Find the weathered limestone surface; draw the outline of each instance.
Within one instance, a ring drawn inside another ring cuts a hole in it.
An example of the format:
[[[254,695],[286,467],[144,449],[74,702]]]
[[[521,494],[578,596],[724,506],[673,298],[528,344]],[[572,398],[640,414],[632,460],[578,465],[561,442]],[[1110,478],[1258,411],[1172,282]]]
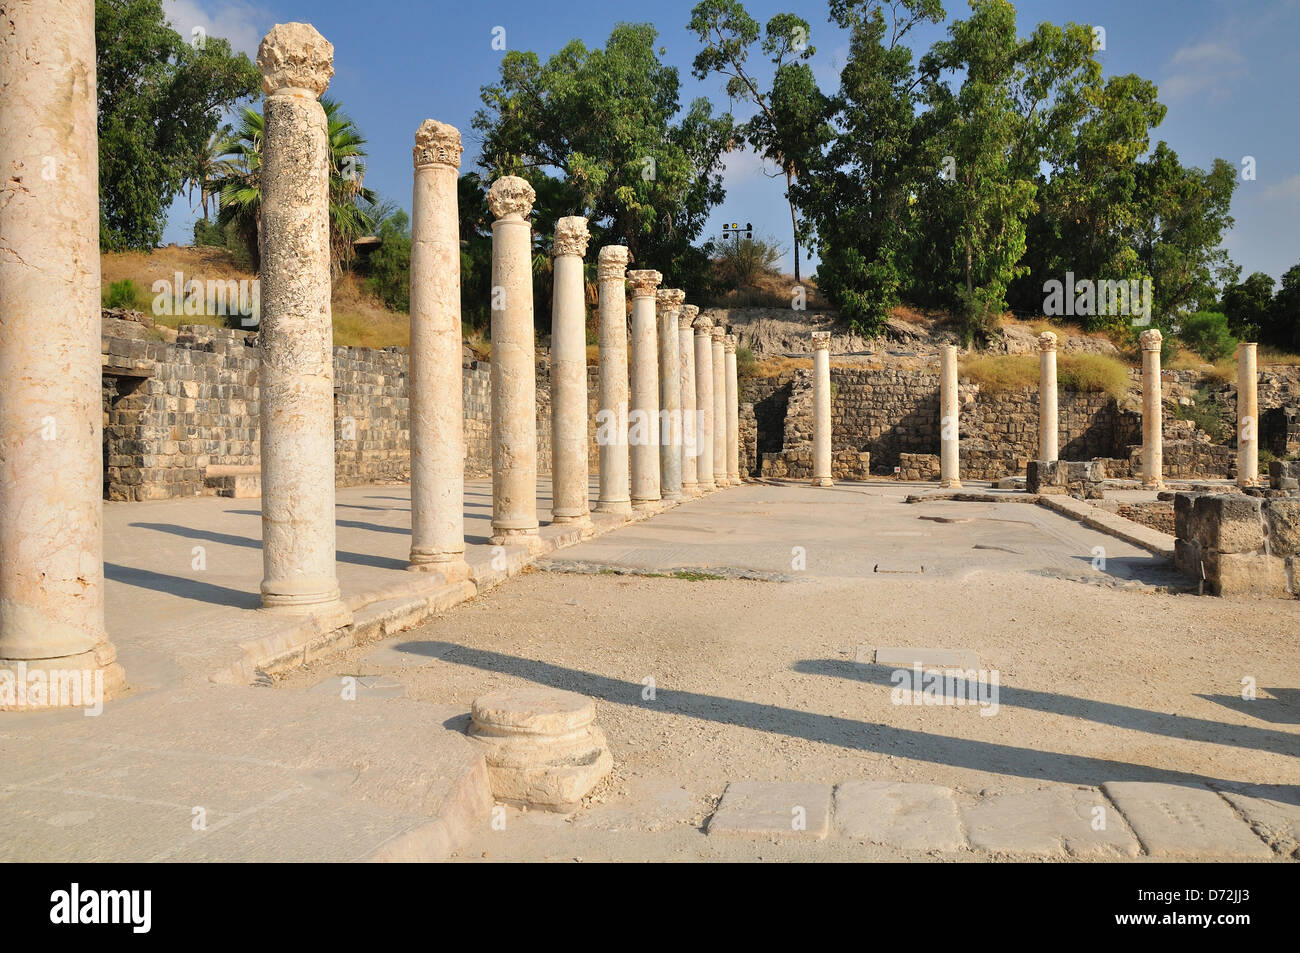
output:
[[[558,523],[576,522],[590,526],[588,506],[588,457],[585,281],[583,267],[589,236],[585,217],[562,217],[557,224],[552,252],[554,258],[551,371],[552,403],[552,520]]]
[[[1259,420],[1257,358],[1257,344],[1250,342],[1242,342],[1238,344],[1237,355],[1238,385],[1237,394],[1237,483],[1242,486],[1255,486],[1258,482]]]
[[[627,276],[632,298],[631,341],[631,407],[628,419],[631,472],[631,501],[634,508],[650,507],[660,502],[658,342],[656,331],[656,292],[662,280],[662,274],[653,270],[632,270]]]
[[[713,353],[711,332],[712,322],[708,316],[701,314],[695,320],[695,370],[699,453],[697,457],[697,480],[701,491],[707,492],[717,488],[714,466],[714,445],[715,437]]]
[[[263,40],[258,55],[265,93],[260,244],[261,258],[261,456],[264,578],[261,587],[264,606],[328,615],[345,625],[348,616],[340,600],[335,568],[334,396],[329,237],[329,161],[326,117],[318,99],[332,76],[333,47],[308,24],[291,23],[275,25]]]
[[[944,487],[960,487],[959,470],[959,411],[957,347],[948,344],[940,350],[940,485]]]
[[[723,344],[726,329],[721,326],[716,326],[711,329],[711,363],[713,398],[712,446],[713,450],[713,476],[716,485],[720,487],[728,486],[726,455],[727,433],[726,387],[725,378],[725,360]]]
[[[844,836],[885,844],[898,849],[953,851],[966,846],[952,789],[930,784],[876,781],[849,781],[836,786],[834,796],[836,826]]]
[[[536,195],[531,185],[517,176],[503,176],[494,181],[488,192],[488,204],[493,215],[492,402],[493,447],[493,498],[492,543],[530,545],[539,532],[536,503],[537,439],[535,418],[536,392],[531,257],[531,228],[528,218]]]
[[[1040,353],[1039,418],[1039,441],[1038,460],[1049,462],[1058,460],[1058,406],[1057,383],[1057,336],[1049,331],[1040,334],[1038,338]]]
[[[657,293],[657,327],[659,370],[659,404],[662,421],[659,429],[661,489],[662,498],[669,501],[679,501],[684,497],[682,473],[682,410],[680,352],[678,320],[684,304],[685,292],[678,289],[660,289]]]
[[[53,0],[6,13],[0,46],[0,164],[5,181],[0,190],[0,368],[4,389],[0,407],[0,677],[6,680],[20,664],[28,670],[102,671],[105,696],[124,688],[124,675],[105,631],[103,599],[101,366],[98,346],[101,332],[94,7],[91,3]]]
[[[1272,851],[1234,811],[1220,795],[1203,786],[1146,782],[1107,782],[1102,788],[1123,814],[1148,853],[1155,857],[1180,857],[1215,856],[1268,859],[1272,857]]]
[[[813,386],[813,470],[812,477],[814,485],[824,487],[832,486],[832,435],[831,418],[832,406],[829,357],[830,332],[815,332],[811,334],[814,354]]]
[[[683,305],[678,320],[679,352],[679,375],[682,421],[681,469],[683,495],[696,498],[700,493],[697,465],[699,448],[695,365],[694,324],[700,309],[694,305]]]
[[[1273,598],[1300,597],[1300,497],[1262,497],[1239,494],[1179,493],[1174,496],[1175,564],[1181,572],[1204,581],[1211,594],[1228,597]]]
[[[1083,789],[1055,786],[1035,791],[996,795],[963,810],[967,831],[972,847],[997,852],[1052,856],[1066,852],[1074,856],[1137,856],[1140,846],[1124,824],[1124,819],[1096,789]],[[1093,823],[1099,817],[1104,825],[1100,830]]]
[[[1145,485],[1155,487],[1163,485],[1162,466],[1163,462],[1162,429],[1161,348],[1162,334],[1155,328],[1141,332],[1140,339],[1142,353],[1143,467],[1142,478]]]
[[[829,834],[832,788],[821,783],[741,781],[729,783],[717,808],[707,824],[708,836],[721,835],[824,839]]]
[[[740,436],[738,395],[737,338],[729,333],[724,339],[724,363],[726,422],[726,462],[729,485],[739,485],[741,481],[740,472]]]
[[[627,514],[632,512],[630,497],[628,431],[629,383],[625,276],[629,250],[624,246],[603,246],[598,253],[599,364],[599,398],[597,416],[597,441],[599,445],[599,493],[595,511]]]
[[[542,687],[531,687],[502,690],[474,699],[468,735],[483,747],[492,789],[496,800],[570,813],[580,808],[582,799],[612,770],[613,762],[603,731],[595,724],[595,707],[591,700],[575,693]]]
[[[435,569],[458,579],[469,576],[465,559],[463,504],[465,458],[461,363],[460,259],[457,184],[462,150],[460,133],[455,127],[427,118],[416,132],[413,159],[415,168],[412,221],[409,380],[411,515],[412,540],[410,558],[411,569]]]

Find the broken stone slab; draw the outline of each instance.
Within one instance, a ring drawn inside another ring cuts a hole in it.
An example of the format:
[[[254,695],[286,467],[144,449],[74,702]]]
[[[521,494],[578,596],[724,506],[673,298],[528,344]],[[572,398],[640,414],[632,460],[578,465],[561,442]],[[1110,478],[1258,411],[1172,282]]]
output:
[[[708,822],[707,834],[823,839],[829,834],[832,790],[829,784],[794,782],[741,781],[729,783],[716,810]]]
[[[1224,799],[1204,785],[1180,785],[1152,782],[1106,782],[1101,788],[1128,821],[1148,854],[1155,857],[1185,858],[1206,856],[1265,859],[1272,856],[1272,851],[1251,829]]]
[[[1281,461],[1275,460],[1269,462],[1269,476],[1271,489],[1278,490],[1296,491],[1300,489],[1300,461]]]
[[[595,723],[595,706],[591,700],[571,692],[541,687],[525,687],[494,692],[474,700],[468,736],[483,747],[493,793],[498,801],[569,813],[578,809],[583,798],[612,771],[613,761],[603,732]]]
[[[896,668],[912,668],[918,665],[924,669],[960,669],[964,671],[979,670],[978,654],[972,650],[911,647],[876,647],[871,659],[874,664]],[[863,661],[861,648],[859,652],[859,661]]]
[[[846,836],[870,841],[905,850],[950,851],[963,849],[966,845],[952,789],[932,784],[864,780],[843,782],[834,789],[835,822],[839,831]]]
[[[1063,853],[1081,857],[1114,856],[1137,856],[1139,843],[1126,827],[1122,816],[1112,808],[1098,789],[1057,786],[1029,792],[995,795],[964,809],[963,814],[969,841],[973,848],[994,852],[1057,856]]]
[[[1254,832],[1279,854],[1300,860],[1300,804],[1282,801],[1249,793],[1223,792],[1223,797],[1243,816]]]

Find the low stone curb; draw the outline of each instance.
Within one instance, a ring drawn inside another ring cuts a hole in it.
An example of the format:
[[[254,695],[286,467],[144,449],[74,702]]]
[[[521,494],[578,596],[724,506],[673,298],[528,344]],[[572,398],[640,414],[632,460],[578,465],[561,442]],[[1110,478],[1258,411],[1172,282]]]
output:
[[[1068,496],[1038,496],[1038,504],[1126,542],[1149,551],[1156,555],[1174,561],[1174,537],[1110,513]]]

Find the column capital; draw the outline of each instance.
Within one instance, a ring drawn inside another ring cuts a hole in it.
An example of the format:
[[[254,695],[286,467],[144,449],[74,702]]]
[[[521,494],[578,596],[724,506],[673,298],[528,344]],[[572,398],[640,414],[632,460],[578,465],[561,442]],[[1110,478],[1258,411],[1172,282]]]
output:
[[[586,218],[581,216],[567,216],[559,219],[556,224],[554,239],[551,252],[553,257],[569,256],[581,258],[585,257],[590,237]]]
[[[713,318],[703,314],[698,314],[693,323],[697,335],[706,337],[710,336],[710,330],[713,325]]]
[[[1153,328],[1142,332],[1140,336],[1141,349],[1145,351],[1160,351],[1163,339],[1161,332],[1157,329]]]
[[[831,332],[827,331],[811,331],[812,346],[814,350],[829,350],[831,336]]]
[[[678,310],[684,306],[685,292],[680,289],[672,289],[660,288],[656,293],[657,306],[661,312],[666,312]]]
[[[711,328],[711,333],[714,343],[721,344],[726,333],[725,327],[719,322]]]
[[[487,200],[492,214],[496,220],[526,220],[531,211],[536,197],[533,187],[524,179],[516,176],[508,175],[497,178],[492,184],[487,193]]]
[[[1240,341],[1237,347],[1238,354],[1251,353],[1256,351],[1258,343],[1254,342]]]
[[[737,340],[734,334],[726,334],[723,340],[724,351],[727,353],[735,353],[737,348]]]
[[[699,312],[698,306],[691,304],[684,304],[681,309],[678,316],[678,322],[679,330],[691,330],[693,327]]]
[[[656,290],[663,280],[663,276],[660,272],[650,269],[641,269],[627,272],[627,280],[633,298],[656,296]]]
[[[310,24],[298,22],[275,24],[262,40],[257,55],[257,64],[263,75],[263,90],[266,95],[291,94],[293,90],[304,90],[318,97],[325,91],[333,75],[333,46]]]
[[[621,245],[606,245],[599,249],[597,258],[598,268],[598,280],[624,280],[628,261],[628,247]]]
[[[425,119],[418,128],[415,134],[415,146],[413,150],[413,161],[416,168],[434,165],[444,165],[454,169],[459,169],[463,152],[460,132],[456,127],[430,119]]]
[[[1044,331],[1038,336],[1037,340],[1040,351],[1045,352],[1056,351],[1058,346],[1058,339],[1056,334],[1050,331]]]

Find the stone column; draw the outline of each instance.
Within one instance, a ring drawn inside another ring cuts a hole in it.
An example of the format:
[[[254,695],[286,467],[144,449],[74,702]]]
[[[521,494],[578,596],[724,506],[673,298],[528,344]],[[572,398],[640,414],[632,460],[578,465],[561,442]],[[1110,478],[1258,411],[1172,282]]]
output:
[[[94,5],[85,0],[52,0],[6,9],[6,28],[0,32],[0,161],[5,182],[0,191],[0,465],[0,686],[8,685],[0,707],[24,707],[17,690],[33,672],[56,670],[90,672],[92,687],[100,678],[104,697],[120,692],[126,680],[104,628],[102,528],[103,473],[100,288]],[[91,707],[92,699],[68,699]]]
[[[1057,377],[1057,336],[1049,331],[1039,335],[1038,340],[1040,351],[1039,426],[1039,447],[1038,460],[1049,462],[1058,460],[1058,400]]]
[[[494,181],[486,197],[493,217],[491,406],[492,420],[493,486],[492,544],[532,544],[539,533],[536,498],[537,463],[535,349],[532,286],[532,233],[528,218],[536,193],[526,180],[515,176],[503,176]]]
[[[551,361],[552,423],[552,521],[556,523],[578,523],[590,528],[588,501],[588,450],[585,281],[583,263],[589,239],[587,220],[579,215],[558,219],[553,246],[553,292]]]
[[[832,408],[829,354],[830,332],[814,330],[811,334],[814,353],[813,384],[814,397],[813,486],[833,487],[832,468]]]
[[[629,385],[625,273],[629,250],[624,246],[603,246],[598,252],[599,368],[599,387],[597,419],[597,438],[599,457],[599,492],[594,511],[630,515],[632,511],[629,490],[628,413]]]
[[[661,422],[659,429],[660,449],[661,493],[665,501],[677,502],[683,498],[682,475],[682,421],[681,376],[679,354],[678,318],[684,304],[685,291],[677,289],[660,289],[657,294],[657,326],[659,369],[659,399]]]
[[[1238,344],[1237,359],[1238,383],[1237,404],[1238,426],[1237,481],[1240,486],[1254,486],[1258,481],[1258,433],[1259,429],[1257,381],[1257,344],[1249,342],[1242,342]]]
[[[727,334],[724,339],[724,370],[726,417],[726,461],[728,481],[731,486],[741,484],[739,456],[738,383],[737,358],[736,356],[737,340],[733,334]]]
[[[681,425],[682,440],[680,451],[683,495],[692,498],[700,496],[697,467],[698,453],[698,416],[696,410],[696,390],[694,336],[693,326],[699,310],[695,305],[683,305],[678,318],[679,354],[679,372],[681,403]]]
[[[940,487],[960,488],[959,469],[959,421],[958,398],[958,371],[957,348],[953,345],[945,345],[940,349],[940,430],[941,442],[940,465]]]
[[[635,270],[628,272],[627,278],[632,297],[631,344],[631,407],[628,426],[631,463],[631,499],[633,508],[651,508],[661,500],[660,488],[658,424],[659,419],[657,338],[655,325],[656,291],[663,277],[655,270]]]
[[[416,131],[414,151],[414,186],[411,231],[409,385],[411,484],[411,545],[409,570],[440,571],[451,579],[468,579],[469,569],[464,558],[464,468],[466,452],[463,421],[458,171],[462,154],[461,135],[455,127],[427,118]]]
[[[725,380],[725,360],[723,342],[725,335],[725,328],[719,324],[711,329],[711,363],[713,394],[713,423],[712,427],[713,473],[715,484],[720,487],[728,487],[726,455],[727,433],[726,389]]]
[[[708,492],[717,488],[714,469],[714,383],[711,330],[713,321],[705,315],[699,315],[695,322],[695,370],[698,431],[697,480],[701,492]]]
[[[332,76],[333,47],[308,23],[276,24],[263,40],[258,53],[265,95],[261,180],[261,360],[260,375],[262,511],[264,578],[260,587],[264,606],[325,615],[344,625],[350,616],[341,602],[335,567],[335,445],[329,220],[329,158],[326,116],[318,100]]]
[[[1161,381],[1161,353],[1162,336],[1159,330],[1153,328],[1141,332],[1143,404],[1143,485],[1150,487],[1159,487],[1163,485],[1162,472],[1162,404]]]

